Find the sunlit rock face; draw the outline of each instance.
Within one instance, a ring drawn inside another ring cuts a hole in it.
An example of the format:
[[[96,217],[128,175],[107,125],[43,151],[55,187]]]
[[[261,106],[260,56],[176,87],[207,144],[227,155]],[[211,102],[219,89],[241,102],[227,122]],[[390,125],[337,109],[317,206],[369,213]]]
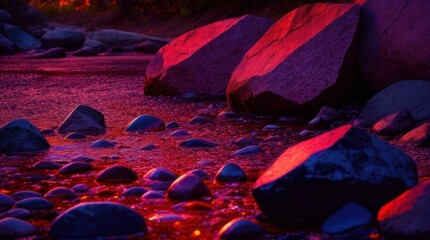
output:
[[[419,146],[420,147],[426,147],[430,146],[430,121],[424,123],[413,129],[401,137],[400,142],[408,142],[413,143]]]
[[[428,45],[430,38],[429,24],[430,20],[430,1],[392,0],[355,0],[363,5],[363,12],[362,31],[360,35],[360,50],[359,55],[360,67],[365,81],[373,90],[378,91],[397,81],[407,79],[425,79],[430,80],[430,69],[429,65],[430,53],[430,49]]]
[[[104,116],[102,113],[97,110],[85,105],[78,105],[67,117],[56,130],[60,133],[75,132],[81,132],[96,133],[104,131],[106,127]]]
[[[270,20],[249,15],[238,18],[229,19],[204,26],[191,31],[179,37],[160,49],[149,65],[146,74],[144,82],[144,91],[145,95],[179,95],[191,92],[201,96],[224,96],[226,88],[232,72],[248,49],[261,37],[270,26],[272,22]]]
[[[375,213],[384,204],[408,189],[417,184],[417,170],[414,161],[407,155],[387,142],[373,135],[350,125],[346,125],[288,148],[260,177],[255,184],[253,190],[253,195],[263,214],[274,221],[281,221],[286,222],[290,220],[297,223],[320,224],[338,209],[350,202],[356,202]]]
[[[333,4],[321,3],[302,6],[294,10],[286,15],[273,25],[261,39],[249,50],[233,73],[227,89],[227,96],[230,107],[238,111],[264,113],[300,111],[318,111],[322,106],[337,104],[348,94],[358,74],[357,52],[358,42],[358,26],[361,6],[348,4]]]
[[[430,118],[430,81],[420,80],[405,80],[394,83],[376,94],[366,103],[361,112],[359,118],[367,124],[372,124],[385,117],[403,110],[407,109],[415,120],[418,122],[428,118]]]
[[[429,206],[430,198],[430,181],[426,181],[407,191],[382,207],[378,214],[378,220],[382,235],[390,239],[430,239],[430,210]]]
[[[15,153],[37,151],[48,149],[50,146],[44,137],[37,128],[25,119],[19,118],[8,123],[0,127],[0,152],[9,153]]]

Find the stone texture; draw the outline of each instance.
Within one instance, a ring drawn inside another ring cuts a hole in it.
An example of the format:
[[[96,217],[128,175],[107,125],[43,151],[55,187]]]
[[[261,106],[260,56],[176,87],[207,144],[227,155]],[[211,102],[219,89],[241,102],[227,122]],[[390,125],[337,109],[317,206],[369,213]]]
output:
[[[2,212],[10,209],[15,204],[15,200],[9,196],[0,192],[0,212]]]
[[[415,121],[409,112],[409,111],[405,110],[390,115],[383,118],[376,122],[372,127],[372,131],[379,135],[397,135],[405,132],[409,130],[415,126]]]
[[[74,192],[67,188],[63,187],[57,187],[53,189],[46,193],[44,197],[48,199],[55,200],[74,200],[78,198],[78,196]]]
[[[164,121],[154,116],[148,115],[145,114],[135,118],[133,121],[128,124],[125,130],[125,131],[130,132],[139,132],[158,131],[162,130],[161,131],[165,129],[165,125]]]
[[[85,105],[78,105],[66,118],[57,129],[58,133],[76,132],[95,133],[99,133],[105,131],[106,127],[104,115],[99,111],[95,109]]]
[[[401,137],[400,142],[408,142],[413,143],[420,147],[429,147],[430,145],[430,122],[426,122],[413,129]]]
[[[159,50],[148,66],[144,82],[144,89],[145,95],[179,95],[191,92],[201,96],[224,96],[226,88],[231,74],[246,52],[262,35],[271,25],[271,20],[248,15],[239,18],[229,19],[213,23],[193,30],[177,38]]]
[[[75,239],[92,238],[90,239],[113,237],[120,238],[124,238],[129,235],[143,235],[146,231],[146,225],[145,220],[139,213],[128,207],[117,203],[103,202],[93,202],[91,203],[83,203],[69,209],[60,215],[54,220],[48,233],[49,237],[53,239]]]
[[[83,45],[85,41],[85,37],[82,32],[70,29],[62,28],[64,29],[55,29],[47,31],[41,38],[41,42],[44,48],[47,49],[58,47],[62,47],[66,50],[71,50],[71,51],[80,49]]]
[[[15,208],[21,208],[29,210],[46,210],[53,209],[54,207],[54,205],[49,201],[43,198],[39,197],[30,197],[19,201],[15,203]]]
[[[306,112],[315,112],[325,105],[339,105],[351,90],[358,73],[357,51],[358,45],[358,27],[360,12],[360,5],[344,4],[317,3],[305,5],[290,12],[273,25],[247,53],[234,71],[227,88],[227,96],[230,108],[235,110],[259,113]]]
[[[91,144],[91,148],[111,148],[115,146],[116,144],[117,143],[113,141],[103,140],[105,139],[100,139],[95,141]]]
[[[378,220],[381,233],[388,239],[408,239],[421,240],[430,239],[430,209],[427,204],[430,202],[430,181],[426,181],[407,191],[382,207],[378,214]]]
[[[36,234],[36,227],[29,223],[25,221],[16,218],[8,217],[1,220],[0,221],[0,238],[5,239],[18,239],[31,236],[35,234]]]
[[[172,199],[177,200],[184,200],[182,201],[191,200],[195,200],[199,199],[204,196],[209,196],[210,192],[208,188],[200,177],[190,173],[183,175],[174,181],[171,185],[167,191],[167,196]]]
[[[399,81],[393,84],[376,94],[366,103],[361,112],[359,117],[365,124],[370,125],[374,123],[382,118],[404,109],[408,110],[414,119],[418,122],[430,117],[430,81],[418,80],[406,80],[402,81]]]
[[[91,164],[84,162],[73,162],[64,166],[59,170],[58,174],[63,175],[72,175],[76,174],[85,173],[93,170],[93,168]]]
[[[41,48],[42,45],[41,45],[40,41],[35,38],[27,33],[16,27],[12,25],[4,23],[0,23],[0,33],[2,34],[17,46],[20,50],[24,51]]]
[[[178,177],[177,175],[164,168],[160,167],[158,167],[150,170],[144,175],[144,179],[146,179],[156,181],[173,181],[177,179]]]
[[[218,143],[209,140],[198,138],[192,138],[180,143],[179,146],[187,148],[200,148],[215,147],[219,145]]]
[[[350,125],[346,125],[288,148],[259,178],[253,187],[253,195],[263,214],[274,221],[279,221],[312,224],[320,224],[334,212],[349,202],[355,202],[367,208],[374,213],[384,204],[408,189],[416,185],[418,180],[417,169],[414,160],[397,148],[385,141],[365,131],[355,128]]]
[[[138,179],[137,173],[131,169],[127,167],[119,165],[115,165],[109,167],[98,173],[96,177],[96,181],[99,183],[106,184],[128,184],[134,182]]]
[[[50,147],[49,143],[47,142],[45,138],[35,126],[25,119],[20,118],[7,123],[0,127],[0,152],[8,153],[12,153],[27,152],[45,150]]]
[[[225,240],[246,239],[258,239],[258,236],[264,235],[266,232],[264,228],[260,225],[248,219],[244,218],[237,218],[233,220],[224,225],[219,232],[219,239]]]
[[[372,216],[371,212],[362,206],[358,204],[354,203],[348,203],[335,212],[325,221],[321,227],[321,231],[326,233],[335,234],[344,232],[362,226],[369,224],[372,220]]]
[[[407,79],[430,79],[430,71],[428,60],[430,57],[430,50],[427,45],[430,40],[430,32],[427,27],[430,20],[428,12],[430,5],[430,1],[392,0],[355,0],[363,5],[362,16],[362,31],[360,35],[360,51],[359,55],[361,71],[366,82],[373,90],[377,91],[382,89],[397,81]]]
[[[219,182],[242,182],[247,180],[246,174],[245,173],[237,164],[233,163],[228,163],[224,165],[223,165],[219,171],[217,173],[215,177],[215,180]]]

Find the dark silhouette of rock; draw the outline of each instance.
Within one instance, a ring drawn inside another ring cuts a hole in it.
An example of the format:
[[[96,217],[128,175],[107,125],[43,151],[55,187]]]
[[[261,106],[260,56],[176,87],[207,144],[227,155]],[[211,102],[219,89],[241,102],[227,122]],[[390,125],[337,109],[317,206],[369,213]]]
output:
[[[233,144],[240,147],[244,147],[252,145],[256,145],[256,146],[260,144],[260,141],[250,138],[246,138],[242,137],[232,142],[232,144]]]
[[[215,147],[219,145],[219,144],[205,139],[197,138],[192,138],[180,143],[179,146],[187,148],[197,148],[202,147],[200,148],[207,147]]]
[[[168,129],[174,129],[179,127],[179,124],[176,122],[171,122],[167,124],[166,124],[165,128]]]
[[[372,127],[372,131],[379,135],[397,135],[405,132],[409,130],[415,126],[415,121],[407,109],[402,111],[398,112],[385,117],[376,122]]]
[[[332,123],[339,119],[341,115],[340,112],[335,109],[331,108],[327,106],[323,106],[312,120],[306,125],[308,129],[317,130],[324,130],[329,128]]]
[[[170,137],[179,138],[189,136],[191,135],[188,132],[188,131],[182,129],[178,129],[180,130],[177,130],[173,132],[168,136]]]
[[[140,43],[146,41],[150,41],[163,46],[171,40],[151,36],[142,34],[111,29],[103,29],[103,30],[92,32],[88,32],[87,35],[88,39],[95,40],[99,41],[105,44],[109,47],[117,46],[123,46]]]
[[[125,130],[125,131],[130,132],[140,132],[159,131],[164,130],[165,126],[165,122],[160,119],[154,116],[148,115],[145,114],[138,117],[128,124]]]
[[[237,164],[233,163],[228,163],[224,165],[223,165],[219,171],[217,173],[215,177],[215,180],[219,182],[242,182],[247,180],[246,174],[245,173]]]
[[[86,137],[86,135],[82,133],[76,132],[72,132],[68,134],[65,138],[65,139],[76,140],[81,139],[85,139]]]
[[[143,150],[150,151],[156,148],[157,147],[153,144],[149,144],[144,146],[141,148]]]
[[[150,170],[144,175],[144,179],[160,181],[173,181],[177,179],[178,177],[177,175],[164,168],[160,167],[158,167]]]
[[[40,41],[35,38],[27,33],[16,27],[12,25],[4,23],[0,23],[0,34],[2,34],[17,46],[20,50],[24,51],[41,48],[42,45],[41,45]]]
[[[9,153],[13,153],[26,152],[46,150],[50,147],[49,143],[47,142],[45,138],[35,126],[25,119],[20,118],[7,123],[0,127],[0,152]]]
[[[227,224],[222,227],[218,234],[219,239],[224,240],[247,239],[258,239],[258,236],[264,235],[266,232],[264,228],[260,225],[248,219],[244,218],[237,218],[227,223]]]
[[[429,147],[430,145],[430,122],[426,122],[413,129],[401,137],[400,142],[408,142],[413,143],[420,147]]]
[[[31,214],[29,210],[25,209],[17,208],[13,208],[15,209],[11,209],[5,212],[0,213],[0,219],[7,218],[7,217],[11,217],[21,219],[26,219],[30,218],[32,214]]]
[[[85,41],[85,37],[83,33],[79,31],[63,28],[65,29],[56,29],[47,31],[41,38],[41,43],[45,49],[49,49],[57,47],[61,47],[67,50],[71,51],[80,49],[83,45]]]
[[[1,34],[0,35],[0,56],[5,55],[11,55],[16,53],[15,44]]]
[[[430,181],[426,181],[405,192],[404,193],[388,203],[381,208],[378,214],[378,220],[382,235],[390,239],[418,239],[422,240],[430,238],[430,225],[428,224],[430,221],[430,209],[428,206],[430,199]]]
[[[308,113],[318,111],[323,105],[339,105],[351,90],[358,73],[357,53],[358,43],[358,28],[360,12],[360,5],[344,4],[317,3],[305,5],[292,11],[276,22],[246,54],[233,73],[227,88],[227,96],[230,108],[235,110],[259,113],[290,112],[295,111]]]
[[[44,197],[47,199],[64,200],[74,200],[78,198],[78,197],[75,192],[71,191],[71,190],[64,187],[57,187],[53,189],[46,193]]]
[[[96,177],[96,181],[99,183],[106,184],[126,184],[134,182],[138,179],[137,173],[131,169],[127,167],[119,165],[115,165],[109,167],[98,173]]]
[[[95,141],[91,144],[91,148],[111,148],[115,146],[116,144],[117,143],[113,141],[103,140],[105,139],[100,139]]]
[[[110,237],[123,238],[130,235],[143,235],[146,231],[146,225],[145,220],[139,213],[128,207],[117,203],[103,202],[94,202],[90,203],[83,203],[69,209],[57,217],[53,222],[48,233],[49,237],[53,239],[68,239],[91,238],[106,238]]]
[[[381,119],[404,109],[408,110],[414,119],[418,122],[430,117],[430,81],[418,80],[405,80],[403,81],[399,81],[393,84],[376,94],[366,103],[361,112],[359,117],[366,125],[370,125]]]
[[[29,197],[31,198],[26,198],[17,202],[16,201],[15,208],[21,208],[29,210],[48,210],[53,208],[54,206],[51,202],[43,198],[39,197]]]
[[[136,51],[139,52],[151,54],[156,54],[161,47],[161,46],[153,42],[149,41],[144,41],[144,42],[137,44],[134,46]]]
[[[11,195],[11,197],[17,201],[19,201],[27,198],[34,197],[41,197],[43,196],[39,193],[34,191],[30,191],[28,190],[26,191],[19,191]]]
[[[0,238],[5,239],[17,239],[31,236],[35,235],[37,230],[36,227],[29,223],[25,221],[16,218],[8,217],[1,220],[0,221]]]
[[[151,190],[147,192],[142,195],[141,198],[142,200],[149,199],[163,199],[165,198],[163,194],[157,191],[155,191]]]
[[[73,162],[64,166],[60,169],[58,173],[61,175],[70,175],[84,173],[94,170],[91,164],[84,162]]]
[[[9,196],[0,192],[0,212],[2,212],[10,209],[15,204],[15,200]]]
[[[193,30],[177,38],[159,50],[148,66],[144,82],[144,89],[145,95],[180,95],[185,93],[192,92],[200,96],[224,96],[226,87],[232,72],[248,49],[259,39],[270,26],[272,22],[270,20],[249,15],[238,18],[229,19],[213,23]]]
[[[263,152],[263,149],[260,147],[256,145],[251,145],[238,150],[232,153],[232,156],[247,156]]]
[[[177,179],[172,183],[167,191],[167,195],[170,199],[179,200],[195,200],[199,199],[204,196],[209,196],[210,192],[208,188],[200,177],[190,173],[183,175]]]
[[[67,55],[65,49],[60,47],[55,47],[57,48],[52,48],[48,50],[38,53],[36,53],[32,55],[29,57],[27,58],[34,59],[42,59],[59,58],[63,58],[67,57]]]
[[[430,80],[430,71],[428,60],[430,57],[430,50],[428,47],[428,41],[430,37],[428,26],[430,19],[428,12],[430,8],[430,1],[424,1],[396,0],[390,1],[368,0],[355,0],[363,5],[362,10],[362,30],[360,36],[360,50],[359,55],[361,71],[366,82],[373,90],[378,91],[397,81],[407,79],[426,79]]]
[[[75,56],[83,57],[94,56],[98,56],[98,55],[97,51],[90,47],[83,47],[74,52],[73,53],[72,55]]]
[[[201,116],[197,116],[193,118],[187,123],[191,125],[200,124],[208,123],[214,120],[213,118]]]
[[[354,203],[348,203],[335,212],[322,224],[321,229],[322,232],[333,234],[341,233],[358,227],[368,225],[372,220],[372,216],[371,212],[362,206],[358,204]]]
[[[74,132],[95,133],[99,133],[105,131],[106,127],[104,115],[99,111],[95,109],[85,105],[78,105],[66,118],[57,129],[57,132],[62,133]]]
[[[61,167],[62,166],[58,163],[49,161],[40,161],[36,163],[35,163],[32,168],[34,169],[43,170],[47,170],[60,169]]]
[[[122,193],[121,192],[121,196],[126,197],[140,197],[148,191],[146,188],[137,186],[135,187],[133,187],[129,188]]]
[[[105,44],[99,41],[90,39],[86,39],[86,41],[84,43],[83,47],[88,47],[99,53],[104,52],[106,52],[108,50],[108,46]]]
[[[417,169],[414,160],[397,148],[385,141],[365,131],[355,128],[350,125],[345,125],[316,137],[288,148],[259,178],[256,182],[253,189],[253,195],[263,214],[274,222],[278,221],[311,224],[320,224],[334,212],[349,202],[355,202],[367,208],[374,213],[384,204],[408,189],[416,185],[418,180]]]

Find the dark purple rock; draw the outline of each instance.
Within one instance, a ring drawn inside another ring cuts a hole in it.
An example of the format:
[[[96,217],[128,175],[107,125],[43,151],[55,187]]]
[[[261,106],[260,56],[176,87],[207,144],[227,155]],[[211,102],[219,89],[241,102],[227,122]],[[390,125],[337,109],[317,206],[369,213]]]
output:
[[[69,209],[60,215],[54,220],[48,233],[49,237],[53,239],[68,239],[91,238],[106,238],[110,237],[115,238],[124,238],[130,235],[137,235],[142,236],[146,231],[146,225],[145,220],[139,213],[128,207],[117,203],[103,202],[94,202],[92,203],[83,203],[75,206]]]
[[[20,208],[14,208],[2,213],[0,213],[0,219],[7,218],[7,217],[11,217],[21,219],[26,219],[30,218],[32,214],[31,214],[29,210]]]
[[[85,184],[83,183],[79,183],[81,184],[76,184],[76,185],[72,187],[72,190],[77,193],[82,193],[87,192],[89,191],[89,187]]]
[[[47,199],[62,200],[69,200],[69,201],[77,199],[78,197],[75,192],[74,192],[69,189],[62,187],[57,187],[53,189],[52,189],[43,196]]]
[[[141,199],[163,199],[165,198],[164,194],[163,194],[158,191],[155,191],[151,190],[145,193],[141,196]]]
[[[307,124],[307,128],[309,129],[316,130],[324,130],[330,128],[331,124],[335,121],[339,119],[341,115],[340,112],[335,109],[325,106],[323,106],[313,119]]]
[[[430,239],[430,208],[427,206],[430,201],[430,181],[426,181],[405,192],[382,207],[379,212],[377,217],[382,235],[389,239]]]
[[[41,47],[41,42],[29,34],[23,31],[17,27],[9,24],[3,23],[2,26],[2,34],[19,48],[20,50],[25,51],[33,49],[37,49]]]
[[[232,156],[247,156],[263,152],[263,149],[261,147],[254,145],[250,146],[248,146],[238,150],[232,153]]]
[[[121,192],[121,196],[126,197],[140,197],[148,191],[146,188],[137,186],[136,187],[132,187],[127,189],[122,193]]]
[[[1,34],[0,35],[0,56],[5,55],[12,55],[16,53],[16,48],[13,42],[12,42]],[[1,8],[0,10],[1,12]]]
[[[69,133],[65,138],[66,139],[85,139],[86,137],[86,135],[78,132],[71,132],[73,133]]]
[[[230,108],[239,111],[264,113],[302,112],[306,113],[315,112],[325,105],[339,104],[346,98],[359,74],[358,69],[358,29],[360,13],[360,6],[351,4],[316,3],[302,6],[288,13],[272,26],[246,54],[232,74],[226,92]]]
[[[59,169],[61,168],[61,164],[55,163],[56,162],[46,161],[40,161],[36,163],[32,166],[33,169],[42,170],[50,170]]]
[[[227,163],[218,171],[215,177],[215,180],[219,182],[239,182],[246,181],[247,179],[245,172],[236,164],[234,163]]]
[[[111,148],[115,146],[116,144],[116,142],[106,140],[102,139],[100,139],[95,141],[91,144],[91,148]]]
[[[168,136],[172,137],[177,138],[185,137],[191,135],[188,132],[188,131],[182,129],[178,129],[180,130],[177,130],[173,132]]]
[[[71,55],[76,56],[83,57],[94,56],[98,56],[97,50],[96,52],[93,48],[89,47],[82,47],[82,48],[72,53],[74,54]]]
[[[49,201],[43,198],[37,197],[31,197],[19,201],[15,203],[15,208],[21,208],[29,210],[46,210],[53,209],[54,207],[54,205]]]
[[[372,216],[371,212],[362,206],[358,204],[354,203],[349,203],[344,206],[335,212],[323,223],[321,227],[321,231],[326,233],[335,234],[345,232],[361,226],[369,225],[372,220]]]
[[[50,30],[48,31],[42,36],[41,41],[42,44],[45,49],[49,49],[59,47],[63,48],[67,50],[76,50],[82,47],[85,41],[85,37],[83,33],[81,32],[69,29],[53,29],[55,30]]]
[[[99,111],[95,109],[85,105],[78,105],[66,118],[56,130],[60,133],[76,132],[87,133],[99,133],[105,131],[106,127],[104,115]]]
[[[135,50],[138,52],[146,53],[150,54],[154,54],[158,52],[158,51],[161,47],[161,46],[153,42],[149,41],[144,41],[144,42],[134,45]]]
[[[379,135],[397,135],[405,132],[409,130],[415,126],[415,121],[407,109],[402,111],[398,112],[385,117],[376,122],[372,127],[372,131]]]
[[[175,200],[183,200],[183,201],[200,199],[201,197],[210,195],[210,191],[201,178],[193,174],[184,174],[172,183],[167,192],[168,198]]]
[[[289,222],[311,224],[320,224],[334,212],[349,202],[355,202],[365,207],[374,213],[384,204],[404,191],[416,185],[418,181],[417,169],[414,161],[402,151],[385,141],[365,131],[355,128],[349,124],[288,148],[258,179],[253,188],[253,195],[263,214],[268,218],[276,222]]]
[[[29,58],[34,59],[44,59],[59,58],[63,58],[67,57],[67,55],[65,49],[60,47],[57,47],[44,51],[40,53],[36,53],[29,57]]]
[[[178,126],[180,125],[176,122],[171,122],[167,124],[166,124],[165,128],[168,129],[172,129],[180,127]]]
[[[145,174],[143,178],[146,179],[156,181],[173,181],[177,179],[178,177],[177,175],[164,168],[160,167],[156,168],[154,168],[150,170]]]
[[[0,152],[11,153],[38,151],[44,150],[50,147],[49,143],[47,142],[45,138],[35,126],[25,119],[20,118],[7,123],[0,127]]]
[[[93,162],[94,160],[93,158],[83,155],[79,155],[75,156],[71,158],[71,162]]]
[[[153,144],[149,144],[147,145],[142,147],[142,148],[140,149],[149,151],[154,149],[157,147]]]
[[[214,210],[214,207],[210,204],[205,202],[199,201],[186,201],[188,202],[183,202],[176,204],[173,207],[172,205],[173,210],[177,211],[178,212],[209,212]]]
[[[119,165],[115,165],[107,168],[97,174],[96,179],[97,182],[103,184],[128,184],[134,182],[138,179],[137,173],[131,169],[127,167]]]
[[[238,119],[242,117],[240,114],[230,111],[226,110],[222,111],[218,114],[216,118],[219,119],[229,120],[230,119]]]
[[[59,170],[58,174],[65,175],[70,175],[84,173],[88,172],[93,170],[93,166],[91,164],[83,162],[73,162],[64,166]]]
[[[209,177],[208,173],[207,173],[203,170],[199,169],[195,169],[190,171],[187,173],[193,174],[201,178],[202,180],[210,178]]]
[[[402,137],[399,141],[402,142],[406,142],[413,143],[420,147],[429,147],[430,145],[430,122],[426,122],[413,129],[404,135]]]
[[[194,138],[190,139],[180,143],[179,146],[187,148],[198,148],[211,147],[215,147],[219,145],[219,144],[205,139],[197,138]]]
[[[41,197],[43,196],[39,193],[34,191],[19,191],[15,193],[10,196],[17,201],[19,201],[27,198],[34,197]]]
[[[219,239],[223,240],[246,239],[257,239],[259,235],[260,236],[265,234],[266,232],[264,228],[260,225],[248,219],[244,218],[237,218],[233,220],[232,220],[222,227],[218,234],[219,235]]]
[[[0,194],[0,212],[2,212],[10,209],[15,204],[15,200],[9,196],[5,194],[1,193]]]
[[[36,227],[29,223],[25,221],[16,218],[10,217],[8,217],[1,220],[0,221],[0,238],[3,239],[17,239],[32,236],[36,234]]]
[[[244,147],[252,145],[259,145],[260,143],[260,142],[256,140],[251,138],[246,138],[242,137],[238,139],[237,139],[231,143],[233,144],[240,147]]]
[[[133,121],[129,123],[125,130],[125,131],[130,132],[143,132],[156,131],[160,131],[164,130],[165,126],[165,122],[160,119],[156,117],[149,115],[141,115],[133,120]]]
[[[207,117],[201,116],[197,116],[193,118],[187,123],[191,125],[200,124],[208,123],[214,120],[215,119]]]

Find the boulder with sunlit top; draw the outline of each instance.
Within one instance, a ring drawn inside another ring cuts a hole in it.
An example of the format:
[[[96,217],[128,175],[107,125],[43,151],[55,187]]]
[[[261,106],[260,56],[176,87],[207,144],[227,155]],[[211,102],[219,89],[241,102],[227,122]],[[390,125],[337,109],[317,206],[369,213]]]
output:
[[[253,188],[253,195],[263,214],[274,222],[292,222],[313,225],[320,224],[332,214],[347,203],[355,202],[369,209],[374,213],[384,204],[418,183],[417,169],[414,160],[399,149],[387,142],[363,130],[346,125],[288,148],[258,179]]]
[[[216,22],[193,30],[177,38],[159,50],[148,66],[144,82],[144,91],[145,95],[179,95],[191,92],[201,96],[224,96],[226,88],[232,72],[248,49],[265,33],[272,23],[269,19],[246,15],[245,16]]]
[[[302,112],[315,112],[325,105],[339,105],[349,93],[358,75],[357,49],[358,45],[358,28],[360,13],[360,5],[319,3],[305,5],[290,12],[273,25],[247,53],[232,74],[226,93],[231,108],[237,111],[243,111],[260,113],[289,112],[295,111]]]

